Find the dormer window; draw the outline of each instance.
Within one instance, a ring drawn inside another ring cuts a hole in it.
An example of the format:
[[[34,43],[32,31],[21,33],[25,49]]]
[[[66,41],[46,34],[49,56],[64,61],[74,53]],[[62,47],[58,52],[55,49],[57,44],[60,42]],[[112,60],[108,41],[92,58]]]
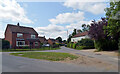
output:
[[[31,35],[31,38],[36,38],[36,36],[35,35]]]
[[[23,34],[21,33],[17,33],[17,37],[23,37]]]

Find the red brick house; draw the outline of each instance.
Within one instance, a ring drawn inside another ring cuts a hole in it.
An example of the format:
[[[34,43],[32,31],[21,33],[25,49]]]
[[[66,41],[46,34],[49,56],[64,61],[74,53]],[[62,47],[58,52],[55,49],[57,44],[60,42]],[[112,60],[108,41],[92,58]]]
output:
[[[49,44],[52,45],[54,44],[56,40],[54,39],[49,38],[48,41]]]
[[[10,47],[13,48],[23,48],[24,46],[28,46],[32,48],[39,48],[40,44],[39,37],[38,39],[38,34],[33,28],[29,27],[20,26],[19,23],[16,25],[8,24],[5,31],[5,40],[8,40],[10,43]]]
[[[42,44],[47,44],[48,43],[46,37],[45,39],[45,35],[44,37],[40,36],[39,35],[39,39]]]

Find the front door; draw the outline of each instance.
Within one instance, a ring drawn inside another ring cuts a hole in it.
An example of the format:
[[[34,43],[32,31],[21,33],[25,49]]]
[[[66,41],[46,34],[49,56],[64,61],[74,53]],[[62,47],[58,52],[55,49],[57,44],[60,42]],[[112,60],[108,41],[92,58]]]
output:
[[[30,48],[33,48],[33,42],[30,42]]]

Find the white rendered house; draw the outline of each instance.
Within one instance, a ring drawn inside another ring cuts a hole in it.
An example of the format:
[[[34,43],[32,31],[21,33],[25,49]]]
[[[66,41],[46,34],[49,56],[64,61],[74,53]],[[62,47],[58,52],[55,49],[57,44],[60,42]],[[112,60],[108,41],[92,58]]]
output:
[[[71,38],[71,42],[77,42],[81,40],[81,39],[90,38],[88,35],[88,32],[81,32],[83,33],[79,33],[75,35]]]

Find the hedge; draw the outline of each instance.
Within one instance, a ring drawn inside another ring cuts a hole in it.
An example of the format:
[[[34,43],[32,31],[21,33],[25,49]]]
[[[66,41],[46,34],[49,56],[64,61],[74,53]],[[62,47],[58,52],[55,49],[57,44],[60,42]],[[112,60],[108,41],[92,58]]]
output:
[[[118,49],[119,49],[119,54],[120,52],[120,39],[119,37]]]
[[[108,40],[102,39],[100,40],[96,40],[95,43],[95,47],[97,50],[98,51],[106,51],[117,50],[117,44],[115,40]]]
[[[94,41],[90,39],[83,39],[77,43],[68,43],[67,46],[68,47],[80,50],[83,49],[93,49],[94,47]]]
[[[10,44],[9,41],[2,39],[2,49],[9,49],[10,48]]]

